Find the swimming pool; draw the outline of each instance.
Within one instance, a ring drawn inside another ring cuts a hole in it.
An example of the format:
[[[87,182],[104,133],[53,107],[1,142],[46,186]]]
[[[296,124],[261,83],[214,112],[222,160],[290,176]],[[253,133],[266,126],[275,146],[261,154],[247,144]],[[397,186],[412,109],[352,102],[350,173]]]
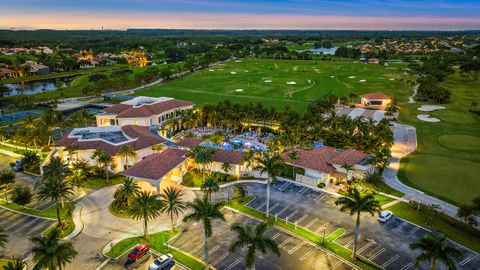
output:
[[[207,141],[201,144],[203,146],[215,149],[236,150],[240,151],[244,151],[248,149],[259,151],[265,151],[265,147],[261,145],[253,142],[247,141],[240,139],[236,138],[231,140],[225,141],[218,145],[214,144],[209,141]]]

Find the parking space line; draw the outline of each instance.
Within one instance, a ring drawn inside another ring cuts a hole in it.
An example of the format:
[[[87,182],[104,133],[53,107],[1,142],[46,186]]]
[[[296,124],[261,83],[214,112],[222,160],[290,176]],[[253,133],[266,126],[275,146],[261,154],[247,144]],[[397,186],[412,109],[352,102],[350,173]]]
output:
[[[246,204],[248,206],[252,204],[254,200],[255,201],[257,198],[258,197],[254,197],[251,201]]]
[[[209,250],[208,254],[210,255],[214,252],[220,248],[220,246],[215,246],[215,247],[210,250]],[[204,260],[205,256],[204,254],[199,258],[202,260]]]
[[[419,227],[415,227],[413,230],[408,233],[407,238],[409,238],[411,236],[421,228]]]
[[[20,220],[16,220],[10,225],[4,229],[4,231],[8,231],[13,228],[17,226],[18,226],[19,222],[23,221],[24,220],[23,216]]]
[[[280,236],[282,234],[278,233],[272,237],[272,240],[274,240]]]
[[[407,222],[403,221],[403,224],[402,222],[398,228],[399,230],[403,228],[404,226],[408,224]]]
[[[192,254],[196,252],[202,248],[204,247],[204,243],[203,243],[198,246],[193,250],[188,253],[192,253]]]
[[[359,249],[358,252],[359,253],[363,252],[365,250],[371,246],[372,245],[376,243],[373,241],[369,241],[369,243],[368,243],[364,246]]]
[[[278,204],[276,204],[272,206],[269,210],[271,212],[278,206],[280,205]]]
[[[307,189],[308,191],[308,187],[304,187],[297,192],[295,193],[298,194],[303,194]]]
[[[279,212],[274,215],[278,215],[277,216],[284,212],[289,208],[287,207],[284,208]]]
[[[302,261],[304,260],[314,252],[316,251],[313,249],[309,251],[301,257],[300,258],[299,260]]]
[[[318,221],[318,218],[316,218],[313,220],[304,227],[307,228],[308,228],[312,225],[317,221]]]
[[[18,226],[13,232],[16,233],[24,228],[29,226],[35,222],[38,221],[36,218],[34,218],[28,222],[25,223]],[[41,225],[41,222],[40,223]]]
[[[302,246],[306,244],[303,240],[301,243],[294,247],[290,250],[289,249],[288,254],[292,254],[302,247]]]
[[[230,253],[228,252],[226,253],[212,263],[212,265],[216,265],[230,255]]]
[[[371,261],[377,257],[387,249],[384,248],[382,248],[374,254],[368,258],[370,261]]]
[[[282,242],[279,246],[279,248],[282,248],[292,240],[293,240],[293,237],[290,237],[288,238]]]
[[[315,202],[318,198],[318,200],[322,200],[326,195],[326,193],[322,193],[320,194],[314,198]]]
[[[327,223],[324,224],[318,228],[315,232],[316,233],[318,233],[329,225],[328,221]]]
[[[280,191],[284,191],[291,183],[287,182],[285,184],[280,187],[279,188]]]
[[[474,259],[478,256],[480,255],[477,254],[472,254],[472,255],[466,258],[462,261],[459,264],[463,266],[464,265],[465,265],[469,262]]]
[[[301,217],[297,220],[294,222],[299,223],[309,216],[310,215],[306,214],[305,215]]]
[[[399,256],[398,254],[396,255],[388,260],[388,261],[381,265],[381,268],[384,268],[391,264],[400,257]]]
[[[347,248],[351,245],[353,244],[354,240],[349,241],[345,246],[344,244],[344,247],[348,247]]]
[[[407,270],[412,268],[413,267],[413,263],[409,263],[402,268],[400,269],[403,270]]]
[[[242,258],[240,258],[238,259],[231,264],[226,268],[225,269],[225,270],[229,270],[236,266],[236,265],[242,261]]]
[[[297,213],[298,213],[298,210],[296,210],[288,216],[287,215],[286,220],[288,220],[292,217]]]
[[[260,206],[259,205],[257,209],[256,207],[257,210],[262,209],[265,205],[266,207],[266,203],[262,203]]]
[[[335,269],[337,266],[343,263],[343,261],[339,260],[338,262],[333,265],[333,266],[329,268],[331,270]]]

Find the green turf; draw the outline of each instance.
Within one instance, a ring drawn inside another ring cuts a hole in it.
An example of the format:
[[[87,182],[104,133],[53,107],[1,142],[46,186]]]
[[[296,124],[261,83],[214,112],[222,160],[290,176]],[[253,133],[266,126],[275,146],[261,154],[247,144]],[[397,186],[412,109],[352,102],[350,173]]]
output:
[[[107,183],[106,178],[100,177],[93,177],[87,178],[87,180],[83,183],[80,185],[87,188],[100,189],[104,187],[112,186],[118,184],[122,183],[125,178],[124,176],[114,176],[116,177],[112,177],[109,179],[109,183]]]
[[[435,229],[441,231],[446,234],[448,238],[475,251],[480,252],[480,238],[466,232],[461,229],[454,226],[446,222],[446,220],[442,218],[437,218],[435,224]],[[404,202],[400,202],[388,208],[387,209],[393,212],[395,216],[402,218],[418,225],[426,227],[427,218],[425,214],[410,207]]]
[[[213,103],[227,99],[237,103],[254,102],[261,102],[268,106],[272,106],[282,109],[288,104],[298,110],[305,109],[310,101],[315,100],[328,93],[333,93],[339,96],[346,96],[350,93],[383,92],[406,98],[409,92],[408,86],[400,81],[402,74],[396,67],[384,68],[378,65],[369,65],[358,63],[326,62],[286,60],[267,60],[247,59],[240,62],[229,62],[224,65],[218,65],[195,73],[186,77],[136,92],[135,95],[160,96],[165,96],[188,100],[200,105],[206,103]],[[289,85],[285,83],[294,81],[297,85]],[[271,79],[272,83],[264,82]],[[396,78],[391,82],[389,78]],[[347,78],[354,75],[353,79]],[[359,80],[367,80],[363,83]],[[240,92],[235,90],[244,89]]]
[[[470,151],[480,151],[480,137],[478,136],[462,135],[443,135],[438,138],[440,144],[445,147],[459,150]]]
[[[476,116],[473,114],[467,111],[444,110],[443,110],[438,110],[431,113],[431,115],[440,119],[447,122],[455,124],[470,124],[475,123],[478,121]]]
[[[12,203],[10,199],[8,204],[3,198],[1,199],[0,200],[0,206],[19,212],[35,216],[55,219],[57,218],[56,213],[56,205],[54,204],[44,210],[40,210],[34,209],[27,207],[22,206]],[[60,214],[61,218],[63,218],[67,217],[68,213],[68,205],[72,208],[75,206],[76,202],[65,202],[64,206],[66,206],[64,208],[60,208]]]
[[[383,205],[388,203],[394,200],[393,198],[386,196],[385,196],[381,194],[376,194],[374,195],[376,200],[378,200],[380,205]]]

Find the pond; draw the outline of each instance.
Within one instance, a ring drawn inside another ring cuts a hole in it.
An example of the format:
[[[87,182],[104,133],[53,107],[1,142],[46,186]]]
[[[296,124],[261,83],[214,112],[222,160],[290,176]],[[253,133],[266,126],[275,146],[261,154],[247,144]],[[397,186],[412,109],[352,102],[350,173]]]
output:
[[[16,83],[8,84],[4,85],[11,90],[7,96],[16,96],[22,94],[26,95],[35,94],[47,91],[54,91],[69,86],[70,82],[77,76],[72,76],[68,77],[65,77],[48,79],[42,80],[28,81]]]
[[[310,52],[314,54],[321,54],[334,55],[338,47],[326,48],[322,48],[324,47],[320,48],[309,49]],[[296,52],[302,52],[305,50],[299,50]]]

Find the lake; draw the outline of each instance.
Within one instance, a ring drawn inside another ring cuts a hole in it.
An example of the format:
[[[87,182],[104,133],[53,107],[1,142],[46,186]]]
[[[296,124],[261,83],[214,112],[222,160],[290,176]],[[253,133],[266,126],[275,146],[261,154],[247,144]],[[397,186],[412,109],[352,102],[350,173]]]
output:
[[[47,91],[54,91],[69,86],[70,82],[77,76],[72,76],[68,77],[55,78],[42,80],[19,82],[20,83],[5,84],[6,87],[10,89],[10,93],[5,96],[16,96],[22,94],[28,95],[35,94]]]
[[[339,47],[333,47],[331,48],[319,48],[309,49],[310,52],[314,54],[324,54],[331,55],[335,54],[335,53],[338,48]],[[305,50],[297,50],[297,52],[302,52]]]

